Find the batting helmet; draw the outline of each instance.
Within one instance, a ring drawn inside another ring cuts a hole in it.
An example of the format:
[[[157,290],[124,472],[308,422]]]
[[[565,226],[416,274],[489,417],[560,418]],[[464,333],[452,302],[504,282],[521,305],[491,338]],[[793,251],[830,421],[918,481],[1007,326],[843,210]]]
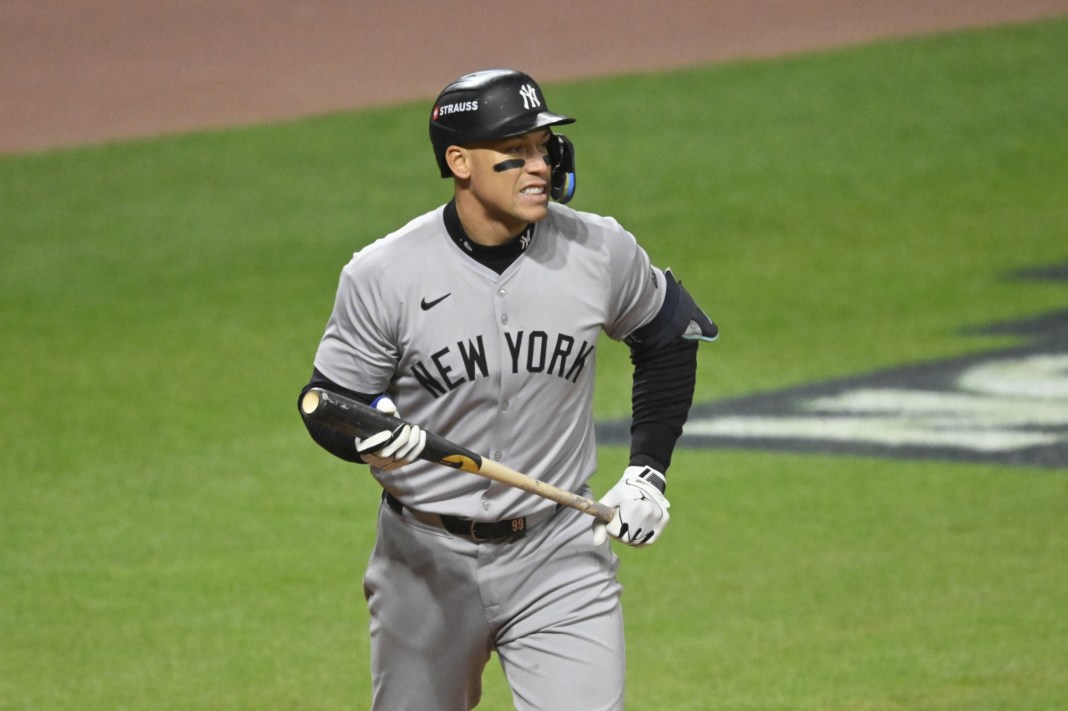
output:
[[[452,145],[467,145],[476,141],[517,136],[540,128],[573,123],[575,119],[548,111],[541,89],[531,77],[524,73],[509,69],[491,69],[468,74],[449,84],[439,95],[434,104],[429,124],[430,139],[443,179],[453,176],[445,160],[446,149]],[[574,171],[573,148],[563,136],[557,136],[550,146],[550,157],[555,171],[559,165],[567,173],[566,180],[570,185],[567,199],[574,190]]]

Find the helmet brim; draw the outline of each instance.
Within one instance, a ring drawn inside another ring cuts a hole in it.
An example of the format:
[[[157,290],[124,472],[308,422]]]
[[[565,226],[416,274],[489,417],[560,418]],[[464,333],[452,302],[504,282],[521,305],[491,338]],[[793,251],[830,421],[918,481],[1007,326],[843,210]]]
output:
[[[498,128],[490,135],[478,140],[488,140],[496,138],[508,138],[521,135],[552,126],[571,124],[577,119],[547,111],[543,111],[533,115],[522,116]]]

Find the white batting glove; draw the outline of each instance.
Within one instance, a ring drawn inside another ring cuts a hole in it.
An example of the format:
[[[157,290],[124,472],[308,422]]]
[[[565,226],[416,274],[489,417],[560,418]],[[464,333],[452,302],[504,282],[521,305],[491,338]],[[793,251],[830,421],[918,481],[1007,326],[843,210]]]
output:
[[[600,503],[617,508],[616,514],[612,521],[606,525],[597,521],[594,526],[594,546],[600,546],[608,535],[630,546],[639,547],[650,545],[656,541],[669,521],[669,503],[663,493],[666,488],[666,480],[663,474],[650,467],[628,466],[619,482],[605,494]]]
[[[355,438],[355,446],[363,461],[380,470],[389,471],[411,463],[417,460],[426,443],[426,432],[416,425],[406,424],[394,430],[383,430],[367,438]],[[374,408],[390,416],[399,417],[395,403],[387,396],[380,396],[371,404]]]

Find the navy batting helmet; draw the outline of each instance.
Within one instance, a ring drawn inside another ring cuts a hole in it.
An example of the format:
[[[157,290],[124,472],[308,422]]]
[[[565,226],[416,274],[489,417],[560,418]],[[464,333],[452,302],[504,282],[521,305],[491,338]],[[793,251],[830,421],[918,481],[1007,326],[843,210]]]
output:
[[[430,139],[443,178],[453,176],[445,160],[446,149],[452,145],[466,145],[476,141],[512,137],[545,127],[574,123],[575,119],[548,111],[540,86],[527,74],[509,69],[491,69],[468,74],[449,84],[439,95],[434,104],[429,124]],[[557,154],[562,150],[572,151],[571,144],[564,139],[551,145],[552,152]],[[574,181],[573,154],[566,157],[564,169],[570,168],[570,182]],[[557,155],[553,155],[554,170],[560,161]]]

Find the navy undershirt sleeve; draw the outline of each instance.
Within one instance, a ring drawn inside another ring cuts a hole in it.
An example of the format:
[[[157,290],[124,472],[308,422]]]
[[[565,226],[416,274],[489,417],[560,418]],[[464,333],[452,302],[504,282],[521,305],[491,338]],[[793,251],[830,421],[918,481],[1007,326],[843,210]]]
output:
[[[664,473],[670,465],[673,451],[687,418],[692,403],[696,379],[698,342],[679,339],[663,347],[652,351],[632,346],[631,359],[634,366],[632,401],[630,464],[634,466],[650,466]]]

